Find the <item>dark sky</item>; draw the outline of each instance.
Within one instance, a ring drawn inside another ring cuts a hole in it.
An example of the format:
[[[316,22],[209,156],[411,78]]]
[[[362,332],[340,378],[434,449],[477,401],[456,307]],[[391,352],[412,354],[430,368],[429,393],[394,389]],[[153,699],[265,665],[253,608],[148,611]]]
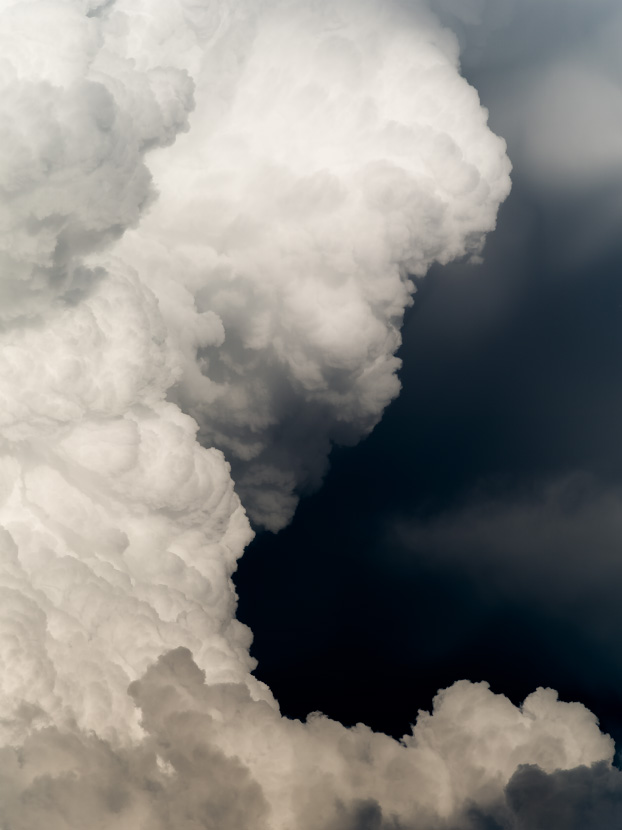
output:
[[[618,562],[622,528],[622,450],[618,435],[622,418],[622,242],[609,207],[620,198],[619,180],[595,175],[571,190],[536,183],[517,129],[511,130],[503,82],[514,89],[532,55],[515,49],[512,66],[499,67],[498,45],[465,70],[491,112],[491,126],[508,139],[510,157],[515,161],[513,192],[500,212],[497,231],[489,237],[483,266],[460,264],[435,269],[421,282],[403,331],[401,393],[370,437],[356,448],[336,449],[322,491],[302,500],[292,525],[277,535],[260,533],[242,558],[236,580],[240,597],[239,618],[253,629],[257,676],[269,683],[286,715],[300,717],[317,709],[349,725],[358,721],[400,737],[421,708],[429,709],[434,692],[460,678],[486,681],[517,703],[538,686],[553,686],[564,700],[580,700],[600,718],[603,729],[622,742],[622,647],[615,636],[622,619],[618,595],[622,569]],[[526,42],[517,27],[516,43]]]

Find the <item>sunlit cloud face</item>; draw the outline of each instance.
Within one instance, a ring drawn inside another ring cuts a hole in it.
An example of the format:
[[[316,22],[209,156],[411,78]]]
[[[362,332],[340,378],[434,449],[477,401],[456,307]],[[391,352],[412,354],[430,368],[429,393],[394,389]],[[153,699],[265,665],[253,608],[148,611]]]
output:
[[[52,1],[5,3],[0,10],[3,43],[0,253],[3,271],[0,340],[1,447],[0,474],[0,684],[3,821],[12,827],[193,828],[309,828],[448,824],[476,803],[484,809],[499,802],[520,764],[535,764],[546,773],[612,759],[612,745],[584,706],[559,702],[551,690],[537,690],[520,709],[482,685],[463,681],[444,691],[401,744],[361,726],[349,730],[319,714],[304,724],[281,718],[271,692],[251,676],[250,632],[236,620],[232,572],[252,534],[244,506],[256,521],[276,530],[290,519],[300,489],[320,483],[331,441],[354,442],[371,429],[397,391],[399,328],[417,278],[433,263],[478,254],[510,186],[505,144],[490,132],[476,93],[459,75],[457,42],[421,4],[270,2],[137,4]]]
[[[121,256],[136,267],[159,297],[171,336],[183,357],[184,374],[172,395],[199,423],[201,441],[222,447],[232,464],[237,487],[253,520],[276,530],[290,519],[300,490],[320,483],[331,441],[354,443],[371,429],[400,387],[396,376],[400,321],[413,291],[411,276],[424,274],[431,263],[479,251],[483,232],[493,229],[498,202],[508,193],[508,166],[503,144],[488,131],[475,92],[457,75],[457,43],[418,3],[403,8],[366,3],[318,4],[270,4],[255,22],[226,27],[203,55],[195,76],[197,105],[188,134],[151,160],[161,198],[135,232],[125,236]]]

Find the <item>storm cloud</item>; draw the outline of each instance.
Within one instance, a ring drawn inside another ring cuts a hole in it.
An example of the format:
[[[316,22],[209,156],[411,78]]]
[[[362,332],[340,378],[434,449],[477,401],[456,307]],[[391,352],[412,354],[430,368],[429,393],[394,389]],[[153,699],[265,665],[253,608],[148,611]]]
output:
[[[552,690],[538,689],[519,708],[484,685],[460,681],[442,692],[401,743],[362,725],[349,729],[317,713],[303,723],[282,718],[271,692],[251,675],[250,631],[235,618],[236,596],[230,576],[252,534],[246,513],[273,530],[288,522],[301,489],[319,484],[332,441],[354,443],[372,428],[397,390],[399,329],[415,285],[433,263],[478,256],[510,184],[505,144],[490,131],[476,93],[459,74],[459,44],[423,3],[337,2],[173,2],[165,4],[72,0],[3,3],[1,211],[2,309],[0,317],[0,493],[1,819],[14,828],[130,827],[281,828],[438,824],[497,803],[525,764],[549,773],[597,763],[609,770],[614,747],[585,706],[561,702]]]

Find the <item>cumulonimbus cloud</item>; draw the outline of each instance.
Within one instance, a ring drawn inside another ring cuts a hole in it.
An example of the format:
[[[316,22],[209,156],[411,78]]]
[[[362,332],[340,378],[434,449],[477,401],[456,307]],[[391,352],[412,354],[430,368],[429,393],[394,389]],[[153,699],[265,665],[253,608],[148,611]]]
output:
[[[494,227],[497,206],[508,192],[508,165],[503,144],[487,130],[476,92],[458,76],[456,42],[418,3],[404,7],[363,2],[309,3],[268,4],[252,27],[225,27],[215,33],[195,72],[197,105],[189,132],[151,162],[161,198],[135,232],[127,233],[121,246],[123,259],[134,264],[160,299],[167,325],[183,357],[183,375],[173,392],[176,401],[199,422],[201,442],[222,448],[233,466],[235,484],[252,518],[275,531],[291,518],[299,489],[319,484],[332,441],[354,443],[372,428],[400,387],[396,375],[400,324],[413,290],[412,277],[424,275],[431,263],[479,251],[484,233]]]
[[[420,817],[438,824],[475,801],[484,805],[497,798],[520,764],[537,764],[546,771],[611,760],[611,745],[584,707],[559,703],[552,692],[539,691],[519,710],[478,684],[460,683],[440,695],[433,716],[420,716],[414,735],[399,743],[362,727],[349,730],[318,715],[304,724],[282,720],[270,692],[253,678],[249,631],[236,620],[231,573],[252,533],[222,452],[233,462],[244,501],[257,520],[276,528],[290,517],[297,488],[319,480],[331,440],[354,441],[371,428],[395,393],[399,325],[416,277],[433,262],[478,252],[510,184],[503,143],[489,132],[475,92],[458,76],[456,42],[420,4],[265,2],[250,9],[242,2],[103,3],[86,0],[22,0],[1,6],[3,139],[0,159],[2,287],[0,374],[2,458],[0,462],[0,701],[2,821],[14,828],[129,827],[327,827],[373,821],[403,826]]]

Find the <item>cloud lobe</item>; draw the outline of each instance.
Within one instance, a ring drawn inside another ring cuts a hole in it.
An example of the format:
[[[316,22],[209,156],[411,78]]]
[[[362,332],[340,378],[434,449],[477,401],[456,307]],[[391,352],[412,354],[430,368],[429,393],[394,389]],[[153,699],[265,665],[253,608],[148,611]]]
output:
[[[173,394],[176,401],[199,422],[201,442],[223,448],[232,464],[237,487],[252,518],[275,531],[290,519],[299,492],[320,482],[331,442],[354,443],[371,429],[400,388],[396,374],[400,324],[413,290],[412,276],[422,276],[432,263],[479,252],[485,232],[494,228],[497,206],[509,191],[508,166],[503,144],[488,131],[476,94],[458,75],[456,43],[422,7],[345,2],[334,5],[295,3],[269,4],[252,31],[225,30],[207,53],[196,75],[197,106],[189,133],[153,161],[161,199],[135,232],[126,235],[122,245],[123,257],[136,265],[162,302],[163,313],[183,356],[184,373]],[[222,327],[218,343],[211,339],[216,316]],[[237,57],[235,83],[229,77],[232,52]],[[223,89],[213,77],[227,79]]]
[[[432,263],[478,252],[510,185],[504,144],[489,131],[475,92],[459,77],[457,44],[421,4],[273,2],[249,11],[244,3],[173,2],[155,10],[144,3],[39,0],[4,4],[0,13],[4,41],[0,240],[3,270],[1,327],[0,622],[3,823],[13,827],[262,827],[313,830],[335,826],[440,825],[474,804],[494,804],[520,765],[536,763],[547,772],[611,759],[612,747],[587,710],[540,689],[519,709],[481,684],[461,682],[437,696],[434,715],[421,714],[412,734],[399,743],[359,725],[351,731],[318,714],[303,724],[281,718],[272,695],[251,676],[250,634],[236,619],[231,573],[251,534],[223,452],[231,459],[243,501],[254,519],[276,529],[290,518],[299,489],[319,483],[331,441],[354,442],[373,427],[397,389],[399,326],[414,285]]]

